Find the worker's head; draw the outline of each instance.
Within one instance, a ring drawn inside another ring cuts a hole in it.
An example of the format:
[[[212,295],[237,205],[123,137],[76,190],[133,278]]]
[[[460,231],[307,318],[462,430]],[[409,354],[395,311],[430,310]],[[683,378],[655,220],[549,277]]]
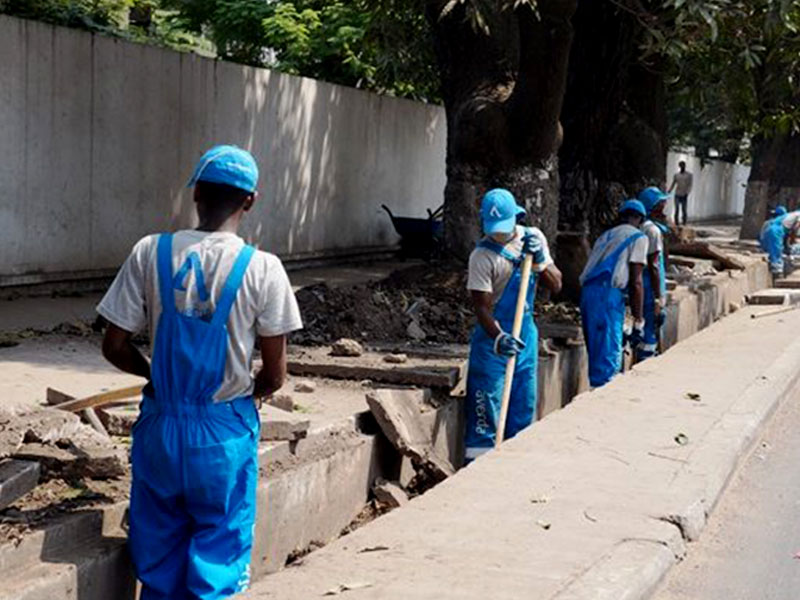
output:
[[[638,227],[642,224],[647,215],[644,205],[640,201],[633,199],[628,199],[620,207],[619,213],[621,222],[629,224]]]
[[[788,211],[787,211],[786,207],[782,205],[778,205],[778,206],[774,208],[771,212],[771,217],[778,217],[786,215]]]
[[[643,204],[648,216],[660,218],[664,216],[664,211],[667,201],[671,196],[657,187],[653,186],[645,189],[638,194],[638,200]]]
[[[194,197],[201,221],[209,215],[231,215],[238,211],[246,211],[251,208],[257,196],[258,168],[253,156],[248,152],[235,146],[227,145],[218,145],[207,151],[200,159],[187,186],[195,188]]]
[[[680,161],[678,164],[679,167],[681,172],[684,172],[686,168],[687,165],[685,161]]]
[[[487,192],[482,199],[480,214],[484,233],[497,241],[507,241],[515,232],[518,216],[525,214],[525,210],[517,204],[513,194],[506,189],[496,188]]]

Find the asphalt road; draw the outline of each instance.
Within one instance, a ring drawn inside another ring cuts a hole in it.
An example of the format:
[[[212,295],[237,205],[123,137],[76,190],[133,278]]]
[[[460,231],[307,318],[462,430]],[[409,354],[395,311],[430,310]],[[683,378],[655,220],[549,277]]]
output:
[[[800,600],[800,560],[793,556],[800,551],[800,397],[796,397],[779,408],[752,453],[740,468],[710,519],[698,542],[690,544],[686,559],[671,571],[653,598],[659,600]]]

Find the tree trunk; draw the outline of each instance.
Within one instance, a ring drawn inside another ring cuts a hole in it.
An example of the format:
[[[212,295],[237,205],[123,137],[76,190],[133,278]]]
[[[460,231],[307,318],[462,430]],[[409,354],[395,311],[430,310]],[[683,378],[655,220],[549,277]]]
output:
[[[576,40],[570,59],[567,91],[562,114],[565,136],[560,158],[561,191],[562,201],[559,218],[560,229],[573,232],[586,232],[592,239],[616,221],[618,205],[626,198],[634,196],[646,185],[663,185],[666,178],[666,99],[663,78],[656,65],[640,65],[639,35],[644,31],[637,18],[608,1],[581,2],[574,17]]]
[[[538,15],[527,5],[502,10],[500,1],[484,14],[489,33],[473,26],[468,17],[469,4],[460,3],[442,19],[441,12],[447,1],[431,0],[427,6],[429,20],[433,28],[448,125],[447,160],[447,183],[445,191],[445,242],[448,252],[457,259],[466,260],[479,235],[478,209],[482,195],[493,187],[507,187],[528,211],[529,223],[540,226],[550,238],[556,234],[559,192],[556,154],[561,141],[560,113],[564,94],[569,51],[572,41],[571,18],[578,0],[539,0]]]
[[[771,207],[782,204],[791,210],[796,209],[800,201],[800,136],[793,134],[778,134],[770,138],[756,137],[753,141],[752,167],[747,187],[743,220],[740,235],[741,239],[756,239]]]

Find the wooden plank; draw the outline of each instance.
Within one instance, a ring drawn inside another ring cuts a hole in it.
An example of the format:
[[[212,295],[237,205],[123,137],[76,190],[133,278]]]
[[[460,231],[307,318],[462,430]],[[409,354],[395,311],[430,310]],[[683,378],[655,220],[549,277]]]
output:
[[[121,400],[137,396],[142,393],[143,385],[135,385],[94,395],[84,398],[76,399],[61,403],[56,406],[61,409],[72,412],[79,412],[89,408],[95,408],[112,404]]]
[[[740,260],[726,253],[718,247],[706,242],[689,242],[687,243],[674,243],[669,246],[670,257],[677,255],[714,260],[719,262],[724,268],[729,269],[745,270],[745,265]]]

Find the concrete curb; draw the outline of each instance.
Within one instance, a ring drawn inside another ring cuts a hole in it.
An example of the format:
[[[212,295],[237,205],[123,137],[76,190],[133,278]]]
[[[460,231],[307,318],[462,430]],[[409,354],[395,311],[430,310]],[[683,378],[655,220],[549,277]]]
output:
[[[683,509],[671,514],[657,517],[672,523],[679,528],[686,543],[697,540],[705,527],[709,515],[726,489],[738,467],[751,452],[759,434],[777,408],[795,392],[800,381],[800,339],[788,347],[757,381],[753,382],[708,433],[694,451],[696,457],[676,479],[673,487],[697,487],[697,497]],[[629,540],[617,546],[607,555],[554,596],[552,600],[644,600],[651,597],[666,574],[682,558],[664,544],[648,540]],[[698,487],[698,478],[704,480],[702,487]]]

